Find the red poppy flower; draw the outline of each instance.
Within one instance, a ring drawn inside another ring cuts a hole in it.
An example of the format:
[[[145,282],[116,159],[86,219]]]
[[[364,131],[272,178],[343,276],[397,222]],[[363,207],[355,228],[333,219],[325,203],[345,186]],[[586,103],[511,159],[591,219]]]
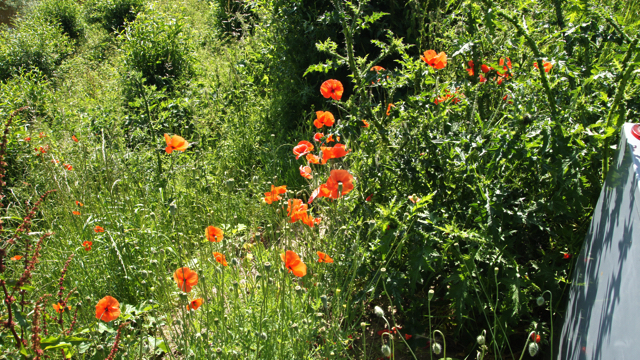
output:
[[[68,164],[63,164],[63,168],[64,167],[67,169],[65,170],[72,171],[73,169],[72,165]]]
[[[362,120],[363,124],[363,126],[361,127],[368,128],[369,128],[370,124],[365,120]]]
[[[39,135],[40,138],[44,138],[46,135],[42,132],[40,132]]]
[[[311,154],[307,154],[306,157],[307,161],[312,164],[318,164],[320,163],[320,159],[318,156]]]
[[[317,251],[317,255],[319,256],[318,262],[323,263],[332,263],[334,262],[333,259],[323,252]]]
[[[541,340],[541,336],[538,334],[533,333],[532,335],[531,333],[531,340],[537,343],[540,343]]]
[[[175,281],[180,289],[185,292],[190,292],[192,288],[196,286],[198,282],[198,276],[196,272],[191,270],[187,267],[182,267],[175,271],[173,276]]]
[[[326,184],[321,184],[320,187],[316,188],[311,195],[308,201],[309,205],[315,198],[324,197],[329,197],[331,191],[328,189]]]
[[[314,136],[314,141],[319,142],[320,142],[320,141],[324,136],[324,134],[322,133],[316,133]]]
[[[500,58],[499,63],[500,66],[503,66],[503,70],[505,70],[505,71],[512,68],[510,57],[509,59],[508,57],[506,58],[507,62],[505,67],[505,60],[504,58]]]
[[[564,253],[563,258],[564,259],[569,259],[571,258],[571,254],[569,253]]]
[[[497,81],[497,84],[500,85],[504,82],[503,81],[502,77],[499,77]]]
[[[98,226],[96,225],[94,229],[94,232],[99,233],[100,233],[104,232],[104,228],[100,226]]]
[[[81,207],[84,206],[83,203],[79,202],[80,201],[75,201],[75,203],[76,205]]]
[[[334,137],[333,139],[333,134],[331,134],[327,137],[326,142],[328,143],[335,142]]]
[[[208,241],[213,242],[219,242],[223,240],[223,237],[224,233],[222,229],[212,226],[208,226],[205,230],[205,236]]]
[[[412,338],[412,335],[406,334],[404,334],[405,339],[408,340]]]
[[[320,91],[324,98],[332,98],[338,101],[340,100],[344,91],[343,86],[340,81],[334,79],[330,79],[325,81],[321,86]]]
[[[546,72],[548,72],[552,69],[553,65],[554,64],[544,61],[543,62],[544,71]],[[534,66],[537,70],[538,69],[538,65],[537,62],[534,62]]]
[[[59,302],[55,304],[52,304],[53,307],[57,313],[62,313],[65,311],[65,307],[60,303]],[[71,306],[67,306],[67,309],[70,310],[71,310]]]
[[[351,151],[345,149],[345,145],[343,144],[337,144],[333,147],[321,147],[322,155],[322,162],[323,166],[328,160],[342,157],[349,153]]]
[[[165,133],[164,136],[167,147],[165,149],[166,153],[170,154],[174,151],[181,151],[183,152],[188,148],[189,144],[185,139],[180,136],[176,135],[172,137]]]
[[[373,194],[370,194],[365,200],[366,202],[370,202],[373,196]]]
[[[482,75],[480,75],[479,78],[479,82],[482,83],[486,82],[488,80]]]
[[[17,261],[23,258],[24,257],[20,255],[17,255],[12,257],[11,258],[12,261]]]
[[[203,303],[204,300],[201,298],[199,298],[192,301],[191,301],[189,305],[187,305],[187,311],[193,310],[197,310]]]
[[[90,251],[92,247],[92,242],[90,241],[84,241],[82,245],[83,246],[85,251]]]
[[[74,142],[79,142],[79,141],[75,135],[74,136],[73,134],[72,139]]]
[[[305,140],[303,140],[298,143],[298,145],[293,148],[293,152],[295,156],[296,154],[296,159],[298,159],[302,156],[307,155],[305,154],[309,153],[314,150],[314,145],[309,142]]]
[[[56,159],[52,159],[51,162],[55,164],[59,164],[60,161]]]
[[[273,185],[271,185],[271,192],[266,192],[264,201],[269,204],[273,203],[272,202],[281,200],[283,198],[282,197],[278,195],[286,193],[286,185],[276,187]]]
[[[376,73],[379,73],[379,71],[384,71],[385,69],[385,68],[375,65],[377,66],[373,66],[370,70],[371,71],[376,71]]]
[[[313,177],[311,174],[312,171],[310,167],[302,165],[299,167],[300,175],[307,179],[312,179]]]
[[[116,319],[120,316],[120,305],[118,301],[114,298],[110,296],[106,296],[100,300],[96,306],[96,318],[103,321],[108,322],[112,321]]]
[[[290,221],[292,223],[302,219],[306,213],[308,209],[307,205],[303,204],[302,200],[298,199],[290,199],[288,202],[287,212],[287,216],[291,218]]]
[[[297,277],[302,277],[306,275],[307,269],[305,264],[301,260],[299,256],[293,251],[287,249],[286,253],[286,257],[284,253],[280,255],[282,260],[285,264],[285,267]]]
[[[316,114],[317,118],[314,122],[314,126],[319,129],[323,126],[325,126],[329,127],[333,125],[335,121],[335,119],[332,113],[328,111],[316,111]]]
[[[213,255],[217,262],[221,264],[226,267],[227,266],[228,266],[225,255],[224,255],[221,253],[217,252],[213,252]]]
[[[490,67],[484,64],[482,64],[481,67],[482,72],[485,73],[486,73],[493,69],[493,68]]]
[[[471,59],[468,63],[469,68],[466,69],[467,73],[468,71],[469,76],[473,76],[474,74],[474,63]]]
[[[395,107],[396,106],[392,103],[389,103],[386,111],[386,115],[389,116],[391,111],[391,107]]]
[[[329,197],[336,199],[340,196],[348,194],[349,192],[353,190],[354,186],[352,183],[354,177],[346,170],[332,170],[329,178],[326,183],[326,187],[330,192]],[[339,195],[339,188],[341,183],[342,187],[342,191]]]
[[[72,214],[78,216],[82,214],[78,211],[72,211]]]
[[[23,140],[28,142],[31,141],[31,137],[27,137]]]
[[[441,52],[437,54],[434,50],[426,50],[421,57],[422,60],[430,66],[436,69],[442,69],[446,66],[447,62],[447,57],[445,53]]]

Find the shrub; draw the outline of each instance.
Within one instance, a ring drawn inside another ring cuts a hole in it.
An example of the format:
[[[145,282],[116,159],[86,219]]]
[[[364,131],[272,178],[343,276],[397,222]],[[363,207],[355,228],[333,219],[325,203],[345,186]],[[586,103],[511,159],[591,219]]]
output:
[[[14,29],[10,29],[5,25],[0,32],[0,79],[5,80],[22,70],[39,69],[45,76],[52,76],[56,68],[72,51],[72,46],[69,38],[64,35],[59,27],[44,21],[39,17],[29,17],[27,18],[17,18]]]
[[[85,5],[87,10],[87,18],[90,23],[101,23],[106,30],[119,32],[123,29],[126,23],[134,20],[144,4],[144,0],[92,0]]]
[[[84,34],[84,26],[81,17],[81,7],[74,0],[45,0],[38,4],[36,11],[37,14],[47,21],[60,26],[63,32],[73,39],[76,39],[80,37]]]

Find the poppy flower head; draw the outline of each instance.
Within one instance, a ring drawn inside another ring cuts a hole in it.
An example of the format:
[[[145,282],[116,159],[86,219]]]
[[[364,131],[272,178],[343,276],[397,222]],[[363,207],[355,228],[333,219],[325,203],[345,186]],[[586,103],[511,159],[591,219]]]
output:
[[[165,133],[164,136],[167,147],[165,149],[166,153],[170,154],[174,151],[183,151],[183,152],[188,148],[189,144],[185,139],[180,136],[176,135],[172,137]]]
[[[346,170],[332,170],[329,178],[326,183],[326,186],[330,193],[329,197],[336,199],[340,196],[348,194],[349,192],[353,190],[354,186],[352,182],[354,177]],[[342,192],[340,194],[340,187],[342,188]]]
[[[307,154],[306,157],[307,161],[312,164],[318,164],[320,163],[320,159],[318,156],[311,154]]]
[[[110,296],[106,296],[98,302],[96,306],[96,318],[103,321],[108,322],[112,321],[116,319],[120,316],[120,305],[118,301],[114,298]]]
[[[333,125],[335,121],[335,117],[334,116],[331,112],[327,111],[316,111],[316,115],[317,117],[315,121],[314,119],[314,126],[319,129],[323,126],[325,126],[329,127]]]
[[[563,259],[569,259],[571,258],[571,254],[569,253],[564,253],[563,255]]]
[[[553,65],[553,64],[549,62],[543,61],[543,65],[544,69],[545,72],[549,72],[552,69]],[[538,63],[536,62],[534,62],[534,66],[537,70],[538,68]]]
[[[286,193],[286,185],[284,185],[276,187],[273,185],[271,185],[271,192],[266,192],[264,201],[269,204],[272,204],[272,202],[281,200],[283,198],[282,197],[278,195]]]
[[[471,59],[468,63],[469,68],[466,69],[466,72],[467,70],[469,76],[473,76],[474,74],[474,63]]]
[[[324,136],[324,134],[322,133],[316,133],[314,136],[314,141],[318,142],[322,141],[321,140]]]
[[[389,116],[391,111],[391,108],[396,106],[392,103],[389,103],[386,111],[386,115]]]
[[[310,167],[308,166],[301,165],[299,169],[300,173],[300,175],[307,179],[312,179],[313,177],[311,173],[312,171]]]
[[[187,305],[187,311],[193,310],[197,310],[203,303],[204,300],[201,298],[199,298],[192,301],[191,301],[189,305]]]
[[[333,79],[329,79],[324,82],[321,86],[320,91],[323,97],[327,98],[331,98],[337,101],[341,100],[342,95],[344,91],[343,85],[340,81]]]
[[[226,267],[227,266],[228,266],[225,255],[224,255],[221,253],[217,252],[213,252],[213,255],[216,261]]]
[[[72,140],[75,142],[79,142],[78,138],[74,135],[72,136]]]
[[[372,200],[373,194],[370,194],[365,200],[366,202],[370,202]]]
[[[84,206],[82,202],[81,204],[81,202],[76,200],[75,203],[76,205],[81,207]]]
[[[96,225],[94,229],[94,232],[99,233],[100,233],[104,232],[104,228],[100,226]]]
[[[12,257],[11,258],[12,261],[17,261],[23,258],[24,257],[20,255],[17,255]]]
[[[66,310],[64,305],[63,305],[59,302],[57,303],[52,305],[54,309],[57,313],[62,313]],[[67,309],[70,310],[71,310],[71,306],[67,306]]]
[[[492,68],[484,64],[481,65],[481,71],[484,73],[486,73],[493,69]]]
[[[187,267],[182,267],[175,271],[173,276],[175,281],[180,289],[184,292],[191,292],[192,288],[196,286],[198,282],[198,276],[196,272],[191,270]]]
[[[78,216],[82,214],[78,211],[72,211],[72,214]]]
[[[309,142],[305,140],[301,140],[293,149],[293,154],[296,155],[296,159],[299,159],[300,157],[305,155],[309,153],[314,150],[314,145]]]
[[[540,343],[541,339],[541,336],[539,334],[533,333],[531,335],[531,340],[535,342],[536,343]]]
[[[376,65],[377,66],[373,66],[370,70],[371,71],[376,71],[374,72],[379,73],[380,71],[384,71],[386,69],[380,66]]]
[[[28,142],[31,141],[31,137],[27,137],[23,140]]]
[[[447,55],[443,52],[437,53],[433,50],[428,50],[420,57],[424,62],[430,66],[436,69],[442,69],[446,66],[447,62]]]
[[[480,75],[479,78],[479,82],[482,83],[486,82],[488,80],[482,75]]]
[[[322,162],[323,166],[328,160],[343,157],[351,151],[346,149],[344,144],[337,144],[333,147],[321,147],[322,155]]]
[[[60,161],[57,159],[52,159],[51,162],[55,164],[59,164]]]
[[[280,254],[282,260],[285,264],[285,267],[297,277],[302,277],[306,275],[307,269],[305,264],[301,260],[299,256],[293,251],[287,249],[286,254]]]
[[[323,252],[317,251],[318,258],[319,256],[318,262],[323,263],[332,263],[334,262],[333,259]]]
[[[325,197],[329,197],[331,193],[332,192],[328,189],[326,184],[321,184],[320,187],[316,188],[313,192],[309,198],[308,203],[312,203],[315,198]]]
[[[212,226],[208,226],[205,231],[205,236],[208,241],[213,242],[219,242],[223,240],[223,237],[224,233],[222,229]]]
[[[39,133],[39,138],[43,138],[47,136],[42,132]]]
[[[84,241],[82,245],[83,246],[85,251],[90,251],[92,247],[92,242],[90,241]]]
[[[334,137],[333,139],[333,134],[331,134],[327,137],[326,142],[328,143],[335,142]]]

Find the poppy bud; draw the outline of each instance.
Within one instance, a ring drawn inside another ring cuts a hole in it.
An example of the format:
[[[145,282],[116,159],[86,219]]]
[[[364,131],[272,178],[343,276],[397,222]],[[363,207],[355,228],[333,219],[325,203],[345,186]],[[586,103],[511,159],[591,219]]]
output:
[[[321,297],[320,295],[320,298],[325,308],[327,308],[328,304],[328,303],[326,295],[322,295]]]
[[[438,343],[434,343],[432,347],[433,352],[437,355],[439,355],[442,351],[442,346]]]
[[[530,356],[533,357],[536,355],[539,349],[539,347],[537,343],[533,342],[529,344],[528,349]]]
[[[170,211],[171,215],[175,215],[175,214],[177,210],[177,204],[176,206],[175,201],[173,201],[169,206],[169,213]]]
[[[233,258],[231,261],[232,265],[237,266],[239,263],[240,262],[236,259],[238,258]]]
[[[495,271],[496,273],[499,272],[499,268],[497,267],[495,267],[494,269],[494,273]]]
[[[263,340],[267,340],[267,334],[263,332],[260,334],[260,336]]]
[[[384,312],[382,308],[378,306],[375,306],[374,309],[374,313],[379,317],[384,317]]]
[[[95,348],[99,351],[103,350],[103,346],[101,345],[99,345]]]
[[[269,272],[269,271],[271,267],[271,263],[270,262],[266,262],[264,263],[265,271]]]
[[[390,357],[391,355],[391,350],[389,346],[385,344],[381,347],[381,351],[385,357]]]
[[[225,186],[226,186],[228,191],[233,191],[235,183],[234,179],[232,178],[225,181]]]
[[[536,303],[539,307],[540,306],[544,305],[545,301],[544,297],[541,296],[536,299]]]
[[[257,275],[256,273],[256,280],[260,280],[262,277],[262,275],[258,273]]]
[[[432,289],[428,291],[428,300],[431,301],[434,296],[434,289],[433,291]]]
[[[234,288],[237,288],[238,286],[238,282],[234,280],[233,282],[232,280],[232,284]]]
[[[294,289],[296,292],[300,292],[302,289],[298,284]]]
[[[477,341],[478,345],[484,345],[485,343],[485,337],[481,335],[480,334],[477,338]]]
[[[216,353],[222,353],[222,349],[220,348],[216,348]]]

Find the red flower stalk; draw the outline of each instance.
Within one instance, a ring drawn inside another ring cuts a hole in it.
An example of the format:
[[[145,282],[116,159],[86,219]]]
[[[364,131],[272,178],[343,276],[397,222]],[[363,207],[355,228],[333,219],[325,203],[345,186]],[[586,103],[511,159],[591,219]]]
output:
[[[62,308],[65,308],[67,299],[71,293],[71,291],[67,297],[67,298],[63,300],[62,296],[63,296],[64,287],[63,285],[64,279],[70,263],[74,255],[75,254],[71,254],[65,264],[61,272],[61,276],[59,280],[59,283],[58,302]],[[62,313],[61,311],[59,317],[58,322],[61,327],[63,324]]]
[[[77,321],[77,317],[78,309],[76,306],[74,313],[73,319],[68,330],[67,331],[67,335],[70,335]]]
[[[113,360],[117,351],[122,329],[124,326],[129,324],[129,322],[126,322],[119,325],[118,329],[117,334],[115,338],[114,343],[111,350],[109,356],[104,360]]]
[[[58,190],[54,190],[50,190],[44,193],[40,198],[34,205],[30,210],[27,215],[23,220],[23,221],[17,229],[15,235],[6,242],[13,244],[15,241],[20,239],[20,232],[28,233],[30,229],[31,225],[31,221],[35,215],[39,207],[49,194]],[[27,254],[24,255],[27,257]]]
[[[33,320],[31,328],[32,334],[32,348],[36,355],[35,354],[34,360],[39,360],[43,354],[43,350],[40,347],[40,336],[39,334],[41,329],[39,323],[40,303],[43,302],[45,297],[51,296],[50,294],[46,294],[39,298],[39,299],[36,303],[34,309]],[[45,318],[43,315],[43,320]]]
[[[41,236],[36,245],[34,252],[28,265],[21,276],[14,288],[14,291],[17,290],[26,283],[27,283],[30,278],[32,274],[31,273],[34,269],[40,255],[40,249],[41,251],[43,240],[53,234],[50,233],[46,233]]]

